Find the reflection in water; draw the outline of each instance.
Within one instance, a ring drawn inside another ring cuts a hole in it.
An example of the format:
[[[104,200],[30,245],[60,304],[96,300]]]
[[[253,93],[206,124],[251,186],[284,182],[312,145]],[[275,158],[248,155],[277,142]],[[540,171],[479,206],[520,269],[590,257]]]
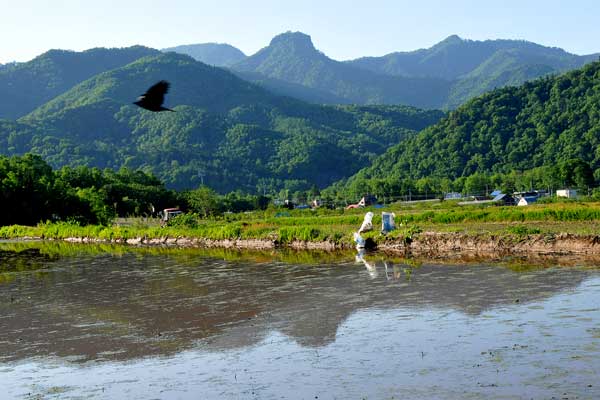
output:
[[[413,265],[402,263],[398,263],[384,256],[380,256],[377,260],[372,258],[367,258],[367,251],[363,248],[359,248],[355,257],[355,261],[364,265],[370,277],[375,280],[379,275],[379,271],[382,270],[387,280],[396,280],[400,279],[404,276],[407,281],[411,279]]]
[[[374,279],[378,277],[378,274],[375,262],[371,261],[370,262],[365,259],[366,254],[366,250],[364,248],[360,248],[355,258],[356,262],[359,263],[363,263],[370,277]]]
[[[358,397],[368,394],[375,398],[390,398],[392,394],[432,396],[429,386],[435,384],[458,392],[443,397],[459,397],[465,379],[481,375],[475,398],[488,393],[500,371],[505,371],[512,389],[498,392],[508,396],[518,395],[525,376],[543,397],[556,392],[543,390],[545,382],[563,381],[565,368],[581,371],[570,382],[588,386],[587,371],[599,368],[600,329],[597,301],[600,291],[599,270],[591,268],[510,268],[488,265],[443,265],[358,253],[353,264],[351,253],[321,262],[304,254],[292,264],[284,263],[280,254],[255,253],[208,255],[200,251],[165,252],[121,251],[115,253],[76,251],[67,254],[32,248],[17,252],[0,248],[0,369],[22,385],[13,387],[14,393],[22,393],[29,367],[40,372],[50,356],[70,361],[56,366],[55,373],[49,374],[48,383],[79,387],[92,364],[99,384],[114,390],[110,395],[121,398],[130,385],[118,384],[117,376],[133,367],[139,383],[145,380],[142,371],[148,369],[182,386],[201,387],[218,397],[250,397],[254,389],[262,398],[303,397],[293,390],[316,368],[323,377],[310,376],[325,397]],[[133,397],[150,398],[154,392],[138,389]],[[199,375],[184,381],[176,377],[189,375],[190,364]],[[238,380],[247,393],[229,386]],[[86,395],[110,398],[109,394],[95,393]],[[132,364],[114,364],[122,360],[136,361]],[[361,370],[366,380],[360,384]],[[328,386],[326,379],[338,382]],[[163,389],[173,386],[165,381]]]

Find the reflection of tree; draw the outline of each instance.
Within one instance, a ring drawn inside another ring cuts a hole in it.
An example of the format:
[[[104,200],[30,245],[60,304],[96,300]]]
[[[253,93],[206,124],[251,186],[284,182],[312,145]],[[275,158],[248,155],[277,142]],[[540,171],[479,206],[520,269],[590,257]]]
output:
[[[583,269],[525,269],[521,272],[496,266],[435,265],[425,264],[415,267],[402,260],[394,260],[379,256],[356,259],[369,265],[367,272],[353,264],[332,261],[304,265],[267,262],[262,255],[260,264],[244,260],[228,261],[204,257],[200,251],[187,251],[181,255],[124,253],[116,257],[105,254],[90,254],[53,260],[34,252],[28,256],[47,273],[41,280],[26,271],[15,275],[19,278],[0,285],[0,298],[15,297],[14,303],[2,302],[0,308],[4,341],[0,341],[0,359],[11,360],[39,355],[80,356],[84,359],[128,359],[147,355],[168,354],[193,346],[200,339],[212,348],[248,346],[258,342],[272,330],[278,330],[305,346],[321,346],[335,340],[338,327],[351,314],[362,309],[420,309],[445,308],[475,315],[494,307],[548,298],[559,291],[579,285],[591,272]]]

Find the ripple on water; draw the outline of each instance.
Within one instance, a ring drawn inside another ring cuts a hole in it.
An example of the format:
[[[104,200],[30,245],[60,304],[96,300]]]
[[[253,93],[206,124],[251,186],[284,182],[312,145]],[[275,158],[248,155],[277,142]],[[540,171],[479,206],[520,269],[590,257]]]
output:
[[[0,342],[0,368],[9,398],[30,394],[45,398],[197,398],[200,393],[206,398],[305,398],[331,398],[448,397],[462,398],[561,397],[563,393],[584,398],[600,397],[599,389],[594,385],[594,371],[600,370],[600,334],[597,303],[600,293],[600,274],[596,268],[542,268],[519,272],[496,265],[439,265],[425,262],[416,266],[377,256],[366,265],[354,262],[353,254],[344,261],[290,265],[277,261],[219,260],[201,253],[137,254],[125,252],[118,257],[102,254],[47,258],[39,254],[36,259],[44,273],[26,270],[0,285],[0,298],[17,297],[21,300],[2,305],[3,338]]]

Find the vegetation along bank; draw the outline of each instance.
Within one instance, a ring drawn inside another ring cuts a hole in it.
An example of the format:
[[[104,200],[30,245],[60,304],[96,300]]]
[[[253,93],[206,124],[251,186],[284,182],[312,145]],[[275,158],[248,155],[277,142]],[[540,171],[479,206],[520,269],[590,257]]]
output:
[[[168,226],[161,226],[159,220],[154,218],[138,218],[122,219],[111,225],[81,225],[75,222],[45,222],[34,226],[14,225],[0,227],[0,239],[29,239],[33,238],[90,243],[120,243],[134,245],[196,247],[220,247],[264,249],[284,248],[333,250],[355,248],[353,233],[360,227],[366,210],[374,211],[373,230],[362,234],[372,248],[396,253],[442,257],[452,256],[461,253],[498,256],[516,254],[565,254],[600,255],[600,202],[588,201],[555,201],[523,207],[509,206],[459,206],[456,201],[423,203],[396,203],[380,209],[336,210],[267,210],[242,213],[234,213],[212,218],[200,218],[197,213],[184,214],[173,219]],[[381,210],[395,212],[397,228],[385,235],[380,234]]]

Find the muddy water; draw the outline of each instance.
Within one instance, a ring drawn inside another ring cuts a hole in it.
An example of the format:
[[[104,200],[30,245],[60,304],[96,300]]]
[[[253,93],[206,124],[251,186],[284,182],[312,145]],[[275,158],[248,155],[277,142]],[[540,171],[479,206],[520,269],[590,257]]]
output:
[[[9,243],[0,244],[0,398],[51,399],[199,399],[276,399],[525,398],[600,398],[600,268],[580,259],[561,267],[559,260],[447,263],[394,259],[381,255],[278,253],[159,251]]]

